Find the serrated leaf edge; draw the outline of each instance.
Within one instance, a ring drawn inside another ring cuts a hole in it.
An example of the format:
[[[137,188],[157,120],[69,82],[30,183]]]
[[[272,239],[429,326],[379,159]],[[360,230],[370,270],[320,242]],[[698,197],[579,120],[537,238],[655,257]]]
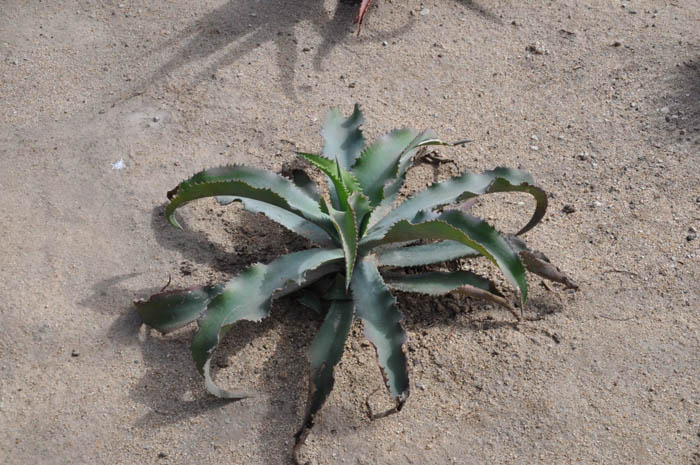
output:
[[[390,292],[389,287],[385,282],[378,268],[377,257],[373,254],[369,254],[362,257],[362,261],[372,261],[378,280],[386,291],[391,297],[391,305],[395,307],[399,315],[399,319],[397,323],[400,327],[403,333],[403,338],[399,347],[407,363],[407,357],[404,348],[407,341],[407,334],[401,323],[404,321],[405,317],[398,307],[396,297]],[[379,368],[383,378],[385,386],[391,393],[391,389],[389,385],[389,379],[383,366],[379,361],[379,354],[377,346],[374,343],[365,333],[365,337],[367,338],[374,348]],[[406,385],[406,390],[394,396],[397,403],[396,410],[400,411],[410,394],[410,382]],[[406,362],[406,377],[410,379],[409,366]],[[357,312],[357,305],[356,308],[356,317],[363,319]]]

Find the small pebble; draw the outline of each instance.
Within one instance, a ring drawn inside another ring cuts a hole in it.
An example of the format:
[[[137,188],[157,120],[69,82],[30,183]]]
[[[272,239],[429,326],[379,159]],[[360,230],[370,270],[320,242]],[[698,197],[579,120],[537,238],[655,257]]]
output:
[[[421,9],[419,13],[421,16],[425,16],[429,14],[430,13],[430,9],[424,8],[422,9]]]
[[[79,351],[78,351],[74,349],[73,351],[72,349],[71,356],[74,357],[78,357],[80,355]]]
[[[592,204],[593,207],[596,208],[601,207],[603,204],[599,201],[594,201]]]
[[[562,210],[562,211],[567,214],[573,213],[577,210],[576,209],[573,205],[569,204],[565,204]]]
[[[152,119],[153,122],[159,122],[160,120],[161,119],[157,116],[154,116]]]
[[[387,41],[383,41],[382,44],[383,46],[387,46],[388,44],[388,42]]]
[[[538,150],[538,146],[534,145],[533,145],[529,147],[531,148],[530,149],[534,151],[537,151]]]
[[[538,55],[542,55],[547,54],[547,51],[543,45],[538,41],[532,44],[531,44],[526,47],[526,51]]]
[[[697,237],[697,232],[694,227],[689,227],[688,232],[686,238],[687,241],[689,242],[696,239]]]

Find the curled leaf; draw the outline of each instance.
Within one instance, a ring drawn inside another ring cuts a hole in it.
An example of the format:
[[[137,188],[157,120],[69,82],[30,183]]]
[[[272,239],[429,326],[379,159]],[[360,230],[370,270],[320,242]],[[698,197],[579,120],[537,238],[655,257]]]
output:
[[[321,211],[317,201],[299,188],[288,179],[261,169],[242,166],[225,166],[202,171],[182,182],[168,194],[170,201],[166,208],[166,216],[173,226],[179,227],[178,221],[174,217],[174,213],[177,208],[193,200],[208,197],[232,197],[245,198],[265,202],[288,211],[314,223],[327,232],[332,234],[333,228],[327,215]]]
[[[410,220],[421,211],[434,210],[440,207],[488,193],[501,192],[525,192],[533,195],[536,201],[536,208],[530,220],[517,234],[523,234],[536,225],[543,218],[547,205],[547,198],[545,192],[533,185],[532,177],[524,171],[507,168],[497,168],[480,174],[466,173],[443,182],[435,183],[425,190],[408,199],[375,223],[368,230],[364,240],[367,242],[381,239],[394,224],[403,220]]]

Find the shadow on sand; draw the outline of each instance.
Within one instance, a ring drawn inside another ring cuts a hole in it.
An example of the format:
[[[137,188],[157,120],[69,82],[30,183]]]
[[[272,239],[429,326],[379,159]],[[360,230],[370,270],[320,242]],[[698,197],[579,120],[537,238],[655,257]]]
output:
[[[297,40],[297,27],[313,28],[322,36],[322,41],[315,52],[313,60],[315,69],[322,71],[324,59],[332,52],[333,48],[351,38],[354,43],[379,42],[399,36],[409,31],[412,26],[411,20],[392,31],[375,34],[371,37],[366,33],[357,37],[353,21],[359,5],[351,0],[338,2],[334,11],[327,11],[322,0],[299,0],[294,2],[249,0],[232,0],[198,19],[174,37],[150,53],[160,53],[168,49],[176,50],[170,59],[140,85],[141,90],[171,75],[180,69],[201,61],[200,70],[190,80],[190,85],[195,85],[212,77],[219,70],[242,60],[255,49],[269,42],[274,43],[276,64],[279,70],[279,80],[286,95],[293,100],[297,100],[294,83],[299,51],[311,51]]]
[[[138,429],[147,431],[185,422],[206,413],[207,419],[188,443],[173,445],[172,450],[186,449],[192,457],[202,452],[194,449],[218,444],[229,446],[243,440],[250,441],[250,424],[261,425],[259,432],[261,448],[258,454],[270,464],[286,463],[282,458],[292,459],[289,442],[298,427],[305,405],[307,385],[306,370],[299,368],[307,365],[305,352],[320,324],[304,310],[298,308],[292,299],[282,299],[274,303],[272,315],[260,323],[242,322],[234,326],[216,351],[214,362],[214,372],[228,365],[228,360],[237,360],[241,351],[264,340],[274,339],[273,348],[263,354],[263,362],[255,376],[265,380],[263,392],[254,393],[252,398],[234,402],[215,398],[205,392],[201,377],[193,365],[189,347],[196,326],[192,325],[162,337],[155,331],[144,327],[133,306],[134,297],[146,297],[158,292],[161,288],[134,289],[128,286],[140,277],[140,273],[128,273],[97,282],[91,288],[91,295],[79,303],[95,311],[116,316],[107,332],[107,338],[117,347],[137,347],[141,352],[145,373],[131,389],[130,396],[136,404],[145,405],[149,411],[132,425]],[[214,274],[234,275],[254,261],[270,261],[265,256],[252,254],[234,255],[184,224],[184,230],[173,229],[164,218],[163,206],[153,208],[152,227],[158,244],[166,249],[177,250],[188,260],[214,270]],[[249,229],[270,230],[270,220],[241,210],[235,214],[246,215],[244,223]],[[284,232],[281,241],[285,247],[308,246],[305,240]],[[222,379],[222,385],[234,389],[251,382]],[[259,245],[272,255],[284,253],[279,244],[270,247]]]

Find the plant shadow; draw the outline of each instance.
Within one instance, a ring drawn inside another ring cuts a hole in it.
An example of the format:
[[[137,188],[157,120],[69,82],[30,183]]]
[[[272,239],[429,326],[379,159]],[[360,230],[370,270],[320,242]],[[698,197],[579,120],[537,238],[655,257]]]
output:
[[[250,440],[250,424],[258,424],[262,427],[257,431],[261,446],[259,454],[269,465],[283,463],[282,458],[292,459],[289,442],[299,425],[306,397],[306,362],[305,351],[315,327],[321,324],[306,316],[302,316],[286,298],[276,304],[272,316],[260,323],[242,322],[234,326],[215,353],[214,368],[215,380],[218,371],[224,371],[230,360],[237,360],[246,347],[272,337],[278,339],[273,349],[256,356],[252,363],[262,360],[258,376],[264,387],[261,392],[253,393],[253,397],[239,401],[218,399],[205,393],[201,377],[195,368],[189,349],[194,330],[192,325],[165,336],[143,325],[131,302],[133,291],[124,283],[137,278],[141,274],[129,273],[101,281],[92,286],[92,294],[79,303],[102,313],[118,314],[105,335],[118,352],[122,346],[140,350],[142,375],[130,389],[129,396],[135,404],[146,407],[146,412],[131,425],[137,430],[156,431],[171,425],[186,424],[193,419],[206,415],[206,421],[198,423],[197,431],[188,442],[171,446],[171,450],[185,447],[195,457],[198,453],[197,448],[230,445]],[[237,389],[236,382],[219,375],[221,386]],[[158,289],[140,289],[136,295],[146,296],[159,291]]]
[[[700,55],[678,64],[673,70],[669,70],[669,77],[666,82],[666,88],[662,95],[658,95],[655,102],[657,107],[654,114],[656,120],[654,126],[665,138],[674,139],[679,142],[692,143],[700,146]]]
[[[477,15],[484,19],[499,25],[503,24],[502,18],[476,2],[472,0],[456,0],[456,2]]]
[[[676,94],[673,99],[675,108],[674,110],[681,118],[675,120],[679,130],[679,136],[684,139],[680,132],[682,129],[687,140],[694,136],[696,143],[700,143],[700,55],[693,59],[683,62],[680,67],[675,82],[676,90]]]
[[[293,463],[292,439],[301,424],[306,406],[308,384],[309,366],[306,351],[321,322],[311,318],[306,310],[297,305],[288,297],[274,303],[271,316],[262,322],[249,325],[256,326],[262,337],[257,337],[253,343],[261,349],[258,356],[253,360],[263,360],[260,370],[259,378],[261,385],[260,398],[251,400],[263,404],[260,416],[256,421],[262,426],[259,432],[262,447],[259,452],[265,464]],[[241,358],[238,339],[247,336],[245,325],[236,324],[218,350],[219,354],[216,360],[222,360],[225,367]],[[239,375],[246,376],[246,370],[242,370]]]
[[[151,227],[157,244],[164,249],[179,252],[185,260],[196,264],[205,265],[218,272],[229,273],[240,271],[241,266],[249,257],[231,253],[220,244],[214,243],[202,234],[192,230],[186,221],[180,220],[181,230],[172,227],[165,218],[165,205],[160,205],[153,208],[151,215]],[[192,273],[192,269],[186,272]]]
[[[90,295],[79,303],[102,314],[117,315],[105,334],[114,347],[134,347],[140,350],[143,373],[129,393],[134,403],[147,407],[147,412],[134,423],[135,428],[148,431],[189,421],[205,414],[208,421],[200,423],[197,436],[188,447],[194,448],[198,442],[215,443],[234,444],[250,435],[250,423],[263,425],[258,431],[262,448],[259,455],[269,464],[280,464],[280,457],[292,458],[290,441],[299,426],[305,407],[308,371],[305,351],[320,324],[288,298],[274,302],[272,316],[259,323],[241,322],[233,326],[215,353],[213,364],[215,376],[220,371],[222,387],[238,388],[236,380],[231,380],[228,366],[246,355],[246,350],[262,341],[274,347],[255,356],[253,360],[262,389],[251,398],[237,402],[215,398],[205,392],[200,374],[196,370],[188,347],[195,331],[194,324],[164,336],[144,326],[133,305],[133,296],[146,297],[163,290],[159,288],[142,288],[134,291],[133,284],[143,273],[127,273],[99,281],[92,286]],[[190,230],[183,220],[184,232],[173,228],[164,219],[163,206],[153,208],[151,221],[156,240],[160,246],[170,250],[176,250],[193,263],[205,264],[220,274],[232,274],[251,262],[247,256],[236,256],[196,231]],[[241,211],[235,213],[246,215],[244,222],[247,228],[269,230],[272,222],[265,217]],[[302,247],[306,242],[295,237],[276,247]],[[283,235],[293,235],[275,224]],[[274,255],[288,252],[271,250]],[[245,378],[247,371],[243,369],[240,374]]]
[[[352,23],[357,9],[357,2],[340,0],[333,11],[327,11],[323,1],[315,0],[299,0],[291,4],[280,0],[261,2],[257,0],[231,0],[195,21],[174,37],[149,53],[159,53],[167,49],[176,49],[174,55],[140,86],[141,91],[156,82],[165,79],[182,68],[201,61],[200,69],[189,81],[192,86],[216,76],[216,72],[242,60],[255,49],[267,43],[274,43],[276,64],[279,71],[279,80],[286,95],[293,101],[298,101],[294,84],[299,51],[310,52],[312,48],[299,43],[296,29],[300,26],[314,29],[323,37],[313,59],[314,68],[321,71],[323,61],[337,45],[355,34],[356,28]],[[370,38],[366,35],[355,38],[355,42],[380,41],[399,36],[411,29],[412,20],[392,31],[375,34]]]
[[[218,206],[210,221],[220,223],[227,210],[235,209],[236,225],[224,225],[225,232],[235,238],[240,237],[247,240],[233,241],[233,251],[220,244],[213,242],[201,232],[191,228],[186,220],[178,219],[182,229],[173,228],[165,218],[165,206],[161,205],[153,208],[151,215],[151,226],[157,244],[167,250],[175,251],[182,255],[184,268],[188,267],[188,262],[204,266],[213,271],[207,278],[220,280],[222,275],[231,276],[241,272],[246,266],[258,262],[267,262],[280,255],[309,247],[309,241],[287,230],[263,215],[250,213],[235,203],[227,206]],[[185,274],[190,275],[193,269],[180,269]]]
[[[138,383],[131,389],[131,397],[137,403],[147,406],[151,411],[136,422],[135,426],[141,428],[156,427],[177,422],[224,405],[229,402],[201,396],[195,398],[192,394],[202,390],[202,383],[195,370],[187,346],[192,334],[192,329],[183,329],[167,336],[158,336],[156,331],[145,328],[133,305],[134,295],[142,297],[156,293],[161,289],[155,288],[145,288],[135,291],[125,283],[142,275],[141,273],[128,273],[103,280],[92,285],[92,294],[79,303],[95,311],[116,316],[106,333],[107,339],[117,347],[139,347],[142,356],[145,373]]]
[[[457,326],[477,332],[503,328],[510,328],[517,331],[519,327],[528,322],[541,320],[549,316],[563,311],[563,303],[553,295],[535,295],[528,298],[527,311],[522,316],[523,320],[517,321],[509,311],[491,303],[459,295],[448,294],[443,296],[432,296],[428,299],[421,295],[396,292],[399,307],[404,315],[403,323],[406,329],[415,332],[436,326],[444,327],[448,326],[452,327]],[[546,331],[542,330],[543,334],[547,335]]]

